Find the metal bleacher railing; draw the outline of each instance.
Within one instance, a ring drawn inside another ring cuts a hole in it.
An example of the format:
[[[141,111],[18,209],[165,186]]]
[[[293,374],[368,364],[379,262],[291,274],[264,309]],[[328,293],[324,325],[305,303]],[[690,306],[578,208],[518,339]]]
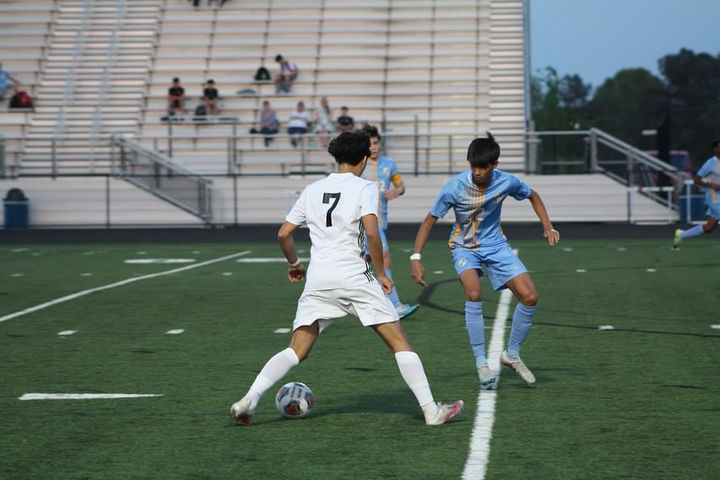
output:
[[[212,203],[211,182],[169,161],[165,156],[138,142],[127,136],[120,135],[111,137],[113,171],[122,178],[142,189],[157,196],[170,203],[206,221],[212,219]]]

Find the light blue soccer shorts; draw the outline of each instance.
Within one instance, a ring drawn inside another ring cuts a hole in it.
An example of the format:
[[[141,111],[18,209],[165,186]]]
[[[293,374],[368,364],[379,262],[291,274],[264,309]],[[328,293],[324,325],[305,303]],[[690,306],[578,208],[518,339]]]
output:
[[[507,242],[502,242],[501,244],[490,247],[471,249],[455,246],[452,251],[453,263],[459,277],[463,271],[470,269],[475,269],[481,277],[483,275],[482,265],[486,267],[488,279],[494,290],[500,290],[504,288],[506,283],[519,274],[527,272],[526,267],[514,253]]]
[[[711,217],[715,219],[716,220],[720,220],[720,205],[714,204],[710,204],[707,209],[706,211],[706,215]]]

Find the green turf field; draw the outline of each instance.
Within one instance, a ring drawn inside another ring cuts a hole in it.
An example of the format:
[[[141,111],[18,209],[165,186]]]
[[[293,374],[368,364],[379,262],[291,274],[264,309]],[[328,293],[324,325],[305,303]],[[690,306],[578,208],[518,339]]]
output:
[[[464,329],[463,298],[444,242],[429,243],[423,257],[431,287],[424,292],[409,280],[407,254],[412,242],[392,242],[395,278],[404,302],[419,298],[426,305],[403,323],[423,362],[437,400],[465,399],[466,409],[458,419],[441,427],[425,427],[411,392],[404,385],[393,358],[375,334],[348,316],[325,331],[309,358],[284,379],[305,382],[315,391],[317,405],[310,419],[286,421],[274,410],[274,388],[265,396],[249,429],[230,424],[228,406],[241,397],[266,359],[286,346],[290,334],[273,332],[290,325],[301,286],[287,283],[284,263],[237,263],[234,258],[166,275],[130,282],[0,322],[0,479],[460,479],[468,454],[478,395],[474,363]],[[668,240],[598,240],[564,241],[554,250],[539,241],[512,242],[532,274],[540,294],[539,310],[522,356],[538,377],[537,387],[528,388],[507,369],[501,373],[486,479],[711,479],[720,476],[720,330],[718,285],[720,244],[716,239],[688,240],[680,251],[671,251]],[[252,252],[240,258],[279,257],[279,249],[273,244],[107,245],[2,245],[0,251],[0,318],[67,295],[140,276],[181,268],[191,264],[126,264],[124,259],[193,258],[197,263],[244,251]],[[164,396],[132,399],[19,401],[24,393],[144,393]],[[486,340],[488,344],[499,297],[485,283]],[[171,329],[184,329],[180,335],[165,334]],[[599,325],[612,325],[614,330],[598,330]]]

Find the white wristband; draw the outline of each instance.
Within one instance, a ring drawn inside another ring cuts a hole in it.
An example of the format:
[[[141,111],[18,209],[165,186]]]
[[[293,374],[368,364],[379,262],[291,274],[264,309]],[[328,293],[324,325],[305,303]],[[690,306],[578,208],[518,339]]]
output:
[[[419,253],[413,253],[410,257],[409,256],[410,260],[415,260],[420,261],[421,259],[421,254]]]
[[[289,263],[289,266],[292,267],[297,267],[301,262],[300,258],[299,257],[294,263]]]

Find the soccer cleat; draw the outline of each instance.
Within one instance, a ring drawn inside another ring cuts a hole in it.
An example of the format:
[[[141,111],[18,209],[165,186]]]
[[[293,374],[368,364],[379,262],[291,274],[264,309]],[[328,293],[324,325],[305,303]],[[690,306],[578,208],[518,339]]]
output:
[[[502,364],[509,367],[514,370],[516,374],[520,376],[528,385],[534,384],[536,380],[533,374],[524,363],[519,356],[517,357],[510,357],[507,353],[507,351],[503,351],[500,356],[500,360]]]
[[[400,319],[404,318],[409,316],[419,309],[419,304],[410,305],[406,304],[401,304],[395,307]]]
[[[683,230],[681,229],[676,229],[672,246],[673,246],[673,249],[678,249],[680,244],[682,241],[682,236]]]
[[[251,403],[251,399],[248,397],[246,397],[233,404],[231,408],[231,415],[237,425],[244,426],[250,426],[254,412],[250,407]]]
[[[438,410],[435,415],[425,415],[425,419],[426,425],[441,425],[447,422],[455,416],[460,413],[464,405],[463,400],[459,400],[449,405],[447,405],[437,402]]]
[[[497,389],[497,377],[490,369],[487,365],[483,365],[476,369],[480,380],[480,386],[481,390],[493,390]]]

